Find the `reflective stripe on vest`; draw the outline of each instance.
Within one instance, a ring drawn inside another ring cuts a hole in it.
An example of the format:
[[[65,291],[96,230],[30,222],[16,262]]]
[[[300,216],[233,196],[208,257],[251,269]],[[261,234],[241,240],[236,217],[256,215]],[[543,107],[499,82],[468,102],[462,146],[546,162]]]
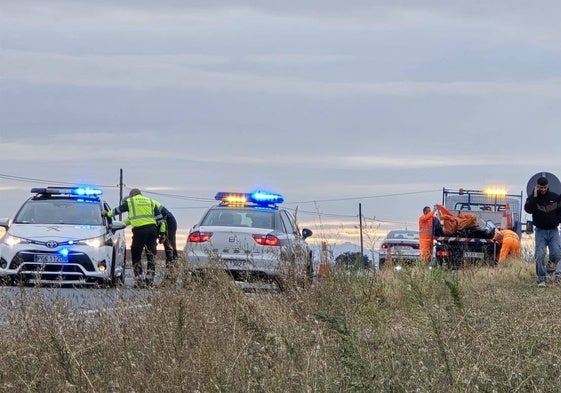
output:
[[[132,227],[136,227],[153,224],[156,225],[156,219],[154,215],[154,202],[149,198],[145,197],[141,195],[136,195],[127,199],[128,207],[128,218],[130,221]]]

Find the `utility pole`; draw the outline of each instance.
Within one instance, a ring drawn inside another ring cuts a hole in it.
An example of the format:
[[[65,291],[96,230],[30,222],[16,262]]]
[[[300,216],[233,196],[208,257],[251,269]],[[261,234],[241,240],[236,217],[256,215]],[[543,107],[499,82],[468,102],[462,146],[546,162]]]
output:
[[[121,167],[120,171],[119,190],[119,205],[120,205],[123,199],[123,170]],[[119,213],[119,220],[123,219],[122,218],[122,213]]]
[[[360,240],[360,255],[361,259],[360,261],[361,267],[364,263],[364,259],[363,242],[363,234],[362,221],[363,223],[362,216],[362,212],[361,203],[359,203],[359,220]]]

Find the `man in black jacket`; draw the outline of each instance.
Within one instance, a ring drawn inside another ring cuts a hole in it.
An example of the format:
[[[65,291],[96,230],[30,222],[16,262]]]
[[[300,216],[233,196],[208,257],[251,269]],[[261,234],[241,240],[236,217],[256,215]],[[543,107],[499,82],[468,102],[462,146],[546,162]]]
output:
[[[524,208],[526,212],[532,214],[533,225],[535,226],[535,258],[537,279],[539,287],[546,287],[547,272],[545,260],[546,250],[549,249],[549,257],[550,261],[556,264],[555,281],[561,280],[561,242],[558,227],[560,220],[560,196],[548,189],[548,181],[546,177],[539,177],[533,191],[532,195],[528,195]]]
[[[166,231],[165,236],[159,236],[159,243],[163,245],[165,253],[165,263],[164,284],[172,282],[177,272],[177,268],[176,264],[178,257],[178,253],[176,243],[177,221],[173,214],[164,206],[157,202],[157,206],[161,214],[166,225]],[[144,250],[148,253],[148,250]]]
[[[176,242],[177,223],[176,219],[170,211],[164,206],[160,206],[160,210],[164,219],[166,223],[166,227],[167,231],[166,236],[163,242],[166,258],[166,266],[170,268],[174,264],[178,257]]]

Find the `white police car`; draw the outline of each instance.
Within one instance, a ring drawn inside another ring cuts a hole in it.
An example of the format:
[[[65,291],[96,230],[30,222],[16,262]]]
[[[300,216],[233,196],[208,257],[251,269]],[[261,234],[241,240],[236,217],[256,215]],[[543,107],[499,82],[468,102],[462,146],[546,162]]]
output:
[[[33,196],[23,203],[13,220],[7,219],[0,220],[0,226],[7,230],[0,240],[0,278],[11,283],[56,284],[86,284],[93,283],[115,285],[124,282],[126,246],[123,222],[112,220],[101,215],[101,209],[109,210],[109,205],[101,199],[102,190],[85,187],[49,187],[31,189]]]
[[[273,283],[282,289],[293,283],[310,283],[313,277],[313,264],[312,253],[304,239],[312,235],[312,231],[304,228],[301,233],[291,212],[278,206],[284,200],[281,195],[257,191],[252,193],[238,193],[218,192],[214,198],[221,203],[208,209],[200,221],[189,232],[184,250],[187,262],[187,269],[194,273],[210,272],[212,267],[223,269],[240,283],[259,283],[265,281]]]

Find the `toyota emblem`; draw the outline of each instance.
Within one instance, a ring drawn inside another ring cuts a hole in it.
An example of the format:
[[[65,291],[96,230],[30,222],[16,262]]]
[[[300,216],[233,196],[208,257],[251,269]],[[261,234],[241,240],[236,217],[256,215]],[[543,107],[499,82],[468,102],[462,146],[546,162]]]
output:
[[[56,248],[58,246],[58,242],[57,242],[53,240],[50,240],[45,243],[46,247],[51,248]]]

